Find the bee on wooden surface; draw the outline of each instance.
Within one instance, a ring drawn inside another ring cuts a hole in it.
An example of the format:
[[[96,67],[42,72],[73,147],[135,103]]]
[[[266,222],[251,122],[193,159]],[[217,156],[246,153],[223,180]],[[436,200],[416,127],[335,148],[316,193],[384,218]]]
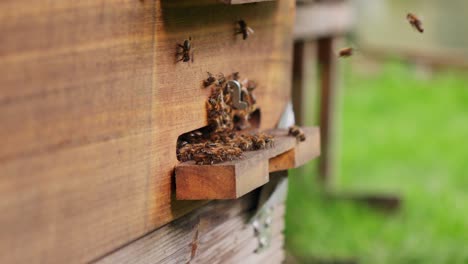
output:
[[[413,28],[415,28],[418,32],[423,33],[424,31],[423,27],[422,26],[422,22],[416,15],[412,13],[408,13],[406,18]]]
[[[209,159],[209,155],[204,153],[197,153],[193,155],[193,160],[194,160],[196,164],[203,165],[209,165],[213,164],[213,160]]]
[[[244,20],[240,20],[239,19],[238,24],[240,28],[236,31],[236,35],[238,34],[242,34],[244,40],[248,38],[249,35],[254,34],[254,30],[252,28],[248,27],[246,22]]]
[[[209,72],[207,72],[208,76],[208,78],[203,81],[204,87],[207,87],[216,82],[216,78]]]
[[[297,126],[291,126],[289,129],[288,133],[291,137],[292,136],[296,137],[297,141],[305,141],[306,139],[304,132]]]
[[[226,148],[225,151],[225,156],[227,160],[231,160],[232,161],[233,159],[241,157],[243,152],[240,148],[236,147],[231,147],[233,148]]]
[[[239,80],[240,76],[239,72],[234,72],[232,75],[232,79],[235,80]]]
[[[176,56],[179,57],[181,58],[177,60],[177,62],[181,61],[185,62],[189,62],[189,61],[193,62],[194,58],[193,57],[193,49],[191,43],[191,38],[190,36],[188,40],[184,40],[183,44],[177,44],[177,48],[182,50],[176,52]]]
[[[217,77],[218,86],[219,85],[221,85],[225,83],[226,81],[226,79],[224,75],[225,74],[219,73]]]
[[[350,47],[347,47],[340,49],[338,53],[338,57],[342,58],[346,58],[351,57],[354,53],[354,48]]]

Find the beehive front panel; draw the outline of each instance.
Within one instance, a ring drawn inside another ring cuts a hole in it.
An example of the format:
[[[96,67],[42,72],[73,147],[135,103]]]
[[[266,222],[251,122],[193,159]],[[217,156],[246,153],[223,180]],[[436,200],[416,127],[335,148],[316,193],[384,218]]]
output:
[[[206,76],[206,71],[229,74],[235,71],[259,83],[257,95],[262,114],[262,127],[274,127],[289,95],[289,78],[294,0],[228,6],[214,0],[192,1],[147,0],[75,1],[17,1],[7,0],[0,3],[0,31],[5,37],[0,39],[0,208],[3,212],[0,218],[0,263],[29,263],[39,261],[47,263],[84,262],[95,259],[149,232],[200,205],[192,202],[175,202],[172,181],[172,171],[177,162],[175,152],[176,139],[182,133],[206,125],[205,102],[209,91],[202,88],[201,82]],[[194,50],[194,62],[175,62],[176,43],[181,43],[191,36]],[[234,33],[238,19],[245,19],[256,32],[246,40]]]

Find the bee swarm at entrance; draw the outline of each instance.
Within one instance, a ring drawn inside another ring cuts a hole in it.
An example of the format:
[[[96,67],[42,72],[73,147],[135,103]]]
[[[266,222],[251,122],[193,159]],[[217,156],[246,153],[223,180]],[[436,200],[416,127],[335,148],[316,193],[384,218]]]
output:
[[[207,114],[209,125],[201,129],[184,134],[179,137],[177,144],[177,156],[178,160],[183,162],[193,160],[197,164],[208,165],[242,158],[243,151],[253,151],[268,148],[274,146],[274,137],[266,133],[250,132],[244,130],[251,128],[249,121],[251,114],[257,110],[256,101],[253,92],[256,87],[255,83],[246,79],[240,80],[239,73],[234,73],[226,78],[222,73],[215,77],[209,72],[208,77],[203,83],[204,87],[211,88],[212,92],[207,101]],[[247,107],[241,110],[233,108],[233,99],[230,91],[231,87],[227,84],[231,80],[235,80],[241,82],[241,96],[240,100],[246,103]]]

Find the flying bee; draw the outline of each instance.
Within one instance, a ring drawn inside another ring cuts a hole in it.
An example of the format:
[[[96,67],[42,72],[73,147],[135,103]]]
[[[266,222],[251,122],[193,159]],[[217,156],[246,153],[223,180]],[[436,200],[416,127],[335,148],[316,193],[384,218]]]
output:
[[[193,63],[194,60],[193,55],[193,49],[191,43],[191,37],[188,38],[190,39],[184,41],[182,45],[181,44],[177,44],[177,48],[183,50],[179,51],[179,49],[176,53],[176,56],[181,58],[176,61],[178,62],[180,61],[187,62],[191,61]]]
[[[408,21],[414,29],[415,28],[418,32],[423,33],[424,31],[424,30],[422,26],[422,22],[416,15],[412,13],[408,13],[406,17]]]
[[[209,72],[207,72],[208,76],[207,80],[206,78],[203,83],[205,87],[207,87],[214,83],[216,80],[216,78]]]
[[[238,24],[240,28],[236,31],[236,35],[238,34],[242,34],[244,40],[248,38],[249,35],[254,34],[254,30],[252,28],[248,27],[246,22],[244,20],[240,20],[239,19]]]
[[[340,49],[338,53],[338,57],[343,58],[347,58],[352,56],[354,52],[354,48],[350,47],[347,47]]]

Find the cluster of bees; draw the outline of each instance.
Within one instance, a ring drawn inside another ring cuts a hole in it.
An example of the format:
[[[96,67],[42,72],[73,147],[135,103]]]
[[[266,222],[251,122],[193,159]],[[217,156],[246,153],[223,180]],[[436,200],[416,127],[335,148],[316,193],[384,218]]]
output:
[[[226,78],[222,73],[216,76],[208,72],[208,77],[203,83],[206,88],[211,88],[211,94],[206,102],[209,126],[180,136],[178,140],[177,149],[177,157],[181,162],[192,160],[197,164],[208,165],[242,158],[243,152],[264,149],[274,146],[274,136],[265,133],[243,132],[250,127],[249,118],[252,113],[257,110],[256,101],[252,91],[256,89],[256,84],[246,79],[240,80],[239,73],[234,73]],[[240,100],[246,104],[245,109],[237,109],[233,106],[235,100],[232,96],[228,83],[231,79],[237,81],[242,84]]]
[[[407,20],[412,27],[420,33],[422,33],[424,32],[424,28],[423,28],[421,19],[419,17],[412,13],[408,13],[406,17]],[[354,54],[355,50],[355,48],[351,47],[347,47],[340,49],[338,52],[338,57],[342,58],[346,58],[351,56]]]
[[[210,125],[214,128],[215,132],[219,132],[237,130],[244,130],[250,127],[249,118],[252,113],[257,110],[256,99],[253,93],[256,87],[256,83],[245,79],[240,82],[240,77],[238,72],[237,72],[226,78],[223,74],[219,74],[216,79],[211,73],[208,73],[209,77],[204,81],[204,86],[212,88],[212,92],[207,102],[207,106],[208,118]],[[229,80],[238,81],[241,85],[240,98],[233,98],[231,91],[232,87],[227,84]],[[247,106],[243,109],[237,109],[233,106],[240,101],[239,100]]]

